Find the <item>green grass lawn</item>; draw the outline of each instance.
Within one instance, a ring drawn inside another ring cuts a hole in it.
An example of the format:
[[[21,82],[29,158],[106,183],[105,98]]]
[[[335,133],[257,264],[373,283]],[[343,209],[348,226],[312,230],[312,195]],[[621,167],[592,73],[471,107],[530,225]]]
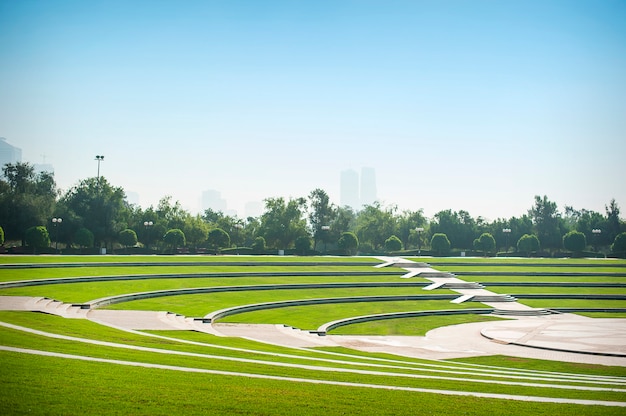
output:
[[[624,415],[624,408],[563,403],[545,403],[397,390],[391,388],[443,390],[595,400],[626,401],[626,378],[617,385],[608,379],[598,384],[583,378],[578,381],[559,381],[557,373],[594,374],[607,377],[626,377],[626,368],[583,365],[502,357],[484,357],[450,361],[429,361],[337,348],[293,349],[241,339],[183,331],[153,331],[144,335],[117,330],[86,321],[26,312],[0,312],[0,321],[54,334],[115,343],[103,346],[70,338],[61,339],[0,326],[0,346],[25,348],[84,357],[92,357],[92,361],[0,351],[0,414],[163,414],[368,415],[374,412],[381,415],[425,414],[508,415]],[[265,271],[269,272],[332,271],[334,276],[299,276],[175,278],[58,284],[0,290],[0,295],[46,296],[69,302],[83,302],[111,295],[178,288],[243,285],[331,282],[396,282],[407,271],[397,268],[379,269],[358,264],[365,261],[377,265],[380,261],[374,258],[247,256],[0,256],[0,264],[19,263],[125,262],[184,262],[190,265],[71,267],[28,269],[0,269],[0,281],[87,276]],[[415,287],[255,291],[175,296],[129,302],[112,306],[119,309],[168,310],[190,316],[201,316],[218,309],[245,304],[325,297],[455,293],[447,290],[425,291]],[[279,323],[310,330],[332,320],[370,314],[419,310],[479,308],[487,306],[473,302],[456,305],[445,300],[354,303],[290,307],[245,313],[224,318],[224,322]],[[471,271],[519,271],[519,266],[480,266],[487,263],[526,263],[522,271],[595,272],[625,272],[624,261],[572,259],[413,259],[441,264],[440,270]],[[437,327],[499,318],[477,315],[388,319],[337,328],[332,334],[369,335],[421,335]],[[622,288],[544,288],[500,286],[487,288],[498,293],[558,293],[626,294]],[[521,300],[532,307],[626,307],[626,301],[547,300]],[[541,277],[536,281],[626,281],[612,276]],[[492,281],[532,281],[532,276],[487,276]],[[196,262],[248,262],[254,266],[192,264]],[[487,369],[506,368],[503,374],[486,376]],[[289,262],[316,262],[324,265],[289,265]],[[363,272],[361,276],[341,276],[342,271]],[[472,266],[446,266],[442,264],[461,261]],[[242,377],[241,372],[274,379]],[[478,382],[486,377],[506,383]],[[105,360],[121,360],[134,366],[112,363]],[[158,364],[169,368],[146,368],[146,364]],[[323,383],[358,383],[360,387]],[[482,276],[470,277],[469,281],[485,281]],[[586,385],[602,390],[578,390]],[[285,266],[268,265],[269,262],[284,262]],[[392,277],[379,273],[397,271]],[[138,351],[123,346],[144,347]],[[574,266],[551,267],[555,263]],[[573,267],[592,263],[595,267]],[[356,263],[347,267],[337,262]],[[203,373],[182,371],[182,367]],[[560,388],[571,383],[573,389]]]

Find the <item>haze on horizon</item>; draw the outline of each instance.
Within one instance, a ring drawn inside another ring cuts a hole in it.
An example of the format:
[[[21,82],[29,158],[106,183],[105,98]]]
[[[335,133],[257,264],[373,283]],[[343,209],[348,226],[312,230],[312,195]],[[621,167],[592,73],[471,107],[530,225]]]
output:
[[[306,197],[315,187],[326,190],[335,204],[339,204],[339,177],[342,170],[375,167],[379,200],[409,210],[423,209],[428,217],[443,209],[463,210],[489,219],[522,215],[532,206],[535,195],[546,195],[563,209],[565,205],[602,212],[612,198],[626,211],[626,188],[623,170],[626,153],[626,3],[619,1],[526,1],[522,2],[462,1],[186,1],[51,1],[0,2],[0,135],[22,150],[23,161],[53,164],[57,184],[64,190],[97,173],[96,155],[105,155],[100,172],[113,185],[138,194],[144,208],[169,194],[191,212],[198,212],[202,191],[214,189],[242,216],[244,203],[271,197]]]

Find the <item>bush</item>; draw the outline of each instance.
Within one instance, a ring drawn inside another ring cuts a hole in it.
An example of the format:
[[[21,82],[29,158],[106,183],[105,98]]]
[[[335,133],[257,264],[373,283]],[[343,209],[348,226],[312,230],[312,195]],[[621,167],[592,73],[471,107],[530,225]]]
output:
[[[266,241],[263,237],[259,236],[254,239],[254,241],[251,247],[253,252],[259,254],[264,253],[266,250]]]
[[[587,244],[585,235],[581,232],[575,231],[571,231],[563,236],[563,245],[565,249],[571,251],[577,255],[581,255],[585,248]]]
[[[119,237],[119,242],[124,246],[128,248],[128,247],[132,247],[136,245],[138,240],[137,241],[137,236],[134,230],[130,229],[125,229],[120,232]]]
[[[527,253],[527,256],[530,257],[531,253],[539,250],[540,244],[537,236],[533,235],[525,234],[518,240],[517,245],[518,250],[521,252]]]
[[[167,231],[163,238],[164,242],[172,247],[173,251],[176,251],[177,248],[185,245],[185,236],[182,230],[178,229],[171,229]]]
[[[32,248],[35,253],[38,249],[42,249],[50,247],[50,240],[48,230],[43,226],[34,226],[26,230],[25,239],[26,245]]]
[[[402,250],[402,242],[397,236],[393,235],[386,240],[384,244],[385,246],[385,250],[388,252],[398,251]]]
[[[338,247],[344,254],[351,255],[355,254],[359,246],[358,238],[354,233],[350,232],[343,232],[338,242]]]
[[[4,245],[5,240],[4,231],[2,227],[0,227],[0,246]]]
[[[446,234],[442,233],[435,233],[431,239],[431,250],[435,252],[439,255],[444,255],[449,253],[451,244]]]

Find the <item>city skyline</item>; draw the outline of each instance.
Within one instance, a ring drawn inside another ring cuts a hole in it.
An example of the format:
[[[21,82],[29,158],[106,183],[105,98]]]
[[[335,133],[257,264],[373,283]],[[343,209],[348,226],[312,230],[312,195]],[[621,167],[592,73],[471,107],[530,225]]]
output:
[[[274,197],[305,197],[316,188],[324,189],[336,205],[340,200],[339,173],[347,168],[369,166],[376,170],[377,200],[404,210],[423,210],[428,217],[445,208],[491,219],[525,215],[537,195],[546,195],[562,209],[567,205],[602,212],[611,199],[626,207],[626,187],[621,179],[626,148],[623,98],[626,94],[626,3],[563,0],[515,2],[465,1],[321,1],[312,3],[235,1],[231,2],[85,2],[74,0],[55,0],[48,2],[2,2],[0,8],[0,135],[22,150],[22,161],[54,165],[56,182],[64,191],[96,173],[95,155],[105,155],[100,172],[112,185],[124,188],[143,207],[154,205],[167,194],[191,212],[197,212],[202,191],[214,189],[242,216],[247,203]]]

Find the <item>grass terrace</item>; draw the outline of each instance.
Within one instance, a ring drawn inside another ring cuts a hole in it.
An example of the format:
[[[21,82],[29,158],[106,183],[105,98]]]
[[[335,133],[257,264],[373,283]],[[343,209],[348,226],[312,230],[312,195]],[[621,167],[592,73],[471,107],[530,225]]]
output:
[[[1,414],[165,414],[370,415],[375,408],[378,415],[453,414],[476,415],[623,415],[626,404],[626,367],[580,364],[496,356],[437,361],[361,351],[340,347],[289,347],[189,330],[122,330],[84,319],[70,319],[38,312],[0,311]],[[67,303],[84,303],[107,297],[145,292],[206,288],[206,293],[161,296],[112,304],[104,309],[117,310],[168,311],[199,318],[217,310],[251,304],[327,298],[337,302],[323,305],[299,305],[252,311],[223,317],[221,323],[282,324],[309,330],[333,320],[378,313],[489,308],[477,302],[451,304],[450,299],[412,298],[433,295],[458,296],[450,289],[422,290],[430,282],[422,278],[401,279],[406,270],[394,267],[374,268],[383,261],[373,258],[251,256],[0,256],[0,296],[48,297]],[[502,294],[599,295],[626,296],[626,262],[617,260],[487,259],[411,259],[428,262],[439,270],[452,272],[464,280],[484,283],[490,291]],[[438,327],[503,318],[486,315],[449,315],[372,321],[339,327],[331,334],[421,336]],[[526,305],[543,308],[567,306],[626,308],[625,300],[567,299],[519,299]],[[617,283],[617,287],[537,287],[520,283]],[[364,296],[395,297],[385,301],[347,302],[342,300]],[[293,284],[320,285],[324,287],[280,288]],[[37,279],[38,285],[9,284]],[[605,313],[595,316],[624,317],[624,313]]]

